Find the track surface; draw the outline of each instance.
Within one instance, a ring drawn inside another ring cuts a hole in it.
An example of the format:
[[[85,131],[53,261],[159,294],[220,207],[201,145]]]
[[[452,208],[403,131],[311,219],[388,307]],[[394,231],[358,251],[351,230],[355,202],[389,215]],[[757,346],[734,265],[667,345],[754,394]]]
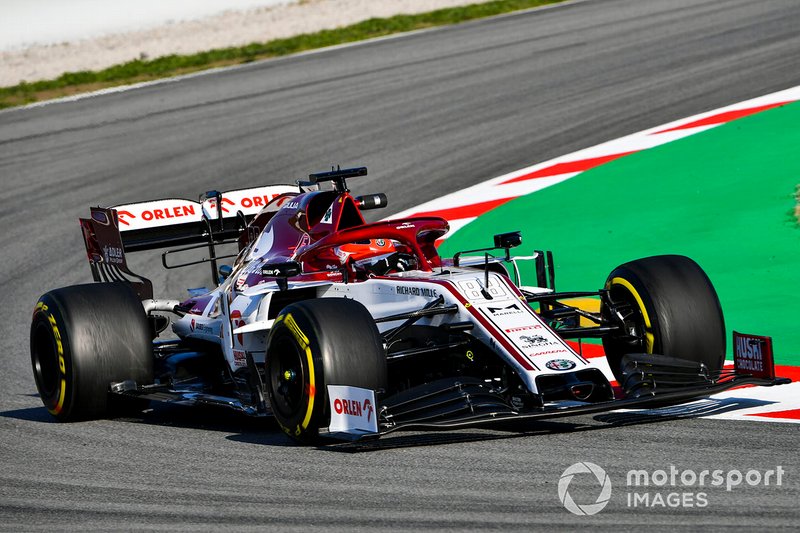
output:
[[[90,204],[107,204],[292,180],[332,163],[369,165],[372,175],[352,187],[361,192],[386,191],[394,212],[505,172],[668,121],[798,84],[800,65],[800,5],[793,1],[711,0],[596,0],[249,66],[95,98],[0,113],[0,225],[0,295],[3,313],[0,387],[0,529],[106,530],[110,528],[176,530],[274,527],[283,530],[328,526],[344,530],[447,528],[511,529],[656,526],[676,530],[708,526],[796,527],[799,464],[795,426],[690,419],[628,425],[625,417],[580,418],[526,428],[539,434],[516,439],[514,433],[474,431],[442,435],[403,435],[385,440],[383,450],[354,454],[294,447],[269,423],[228,417],[227,413],[163,408],[137,419],[63,425],[53,423],[37,398],[28,360],[27,320],[38,295],[47,289],[90,280],[76,220]],[[631,509],[626,506],[624,481],[627,470],[668,468],[671,463],[682,469],[769,469],[781,464],[787,473],[782,486],[709,490],[708,508]],[[593,461],[607,470],[616,488],[608,508],[591,518],[567,514],[557,498],[558,477],[576,461]],[[152,270],[154,282],[180,296],[183,275]]]

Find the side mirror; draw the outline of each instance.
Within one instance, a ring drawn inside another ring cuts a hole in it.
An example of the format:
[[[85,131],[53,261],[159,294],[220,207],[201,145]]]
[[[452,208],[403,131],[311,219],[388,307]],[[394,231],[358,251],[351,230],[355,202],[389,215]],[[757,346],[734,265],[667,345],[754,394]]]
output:
[[[219,281],[221,283],[227,279],[231,275],[233,270],[232,266],[224,264],[218,267]]]
[[[265,264],[262,268],[261,273],[263,276],[276,278],[277,285],[281,291],[289,289],[288,288],[287,278],[299,275],[302,271],[301,265],[295,261],[287,261],[289,262]]]
[[[302,270],[300,264],[294,261],[287,261],[289,262],[277,263],[272,263],[264,265],[261,272],[263,276],[280,278],[281,277],[286,278],[296,276],[300,274]]]
[[[462,254],[466,253],[485,252],[497,249],[505,249],[505,260],[510,262],[510,248],[516,247],[522,244],[522,240],[521,231],[513,231],[515,232],[510,232],[494,235],[494,246],[489,248],[483,248],[472,250],[466,250],[457,252],[453,257],[454,264],[455,268],[459,266],[459,259]]]
[[[521,245],[522,241],[521,231],[513,231],[515,232],[510,232],[499,234],[494,235],[494,246],[497,248],[502,248],[507,249],[515,247]]]

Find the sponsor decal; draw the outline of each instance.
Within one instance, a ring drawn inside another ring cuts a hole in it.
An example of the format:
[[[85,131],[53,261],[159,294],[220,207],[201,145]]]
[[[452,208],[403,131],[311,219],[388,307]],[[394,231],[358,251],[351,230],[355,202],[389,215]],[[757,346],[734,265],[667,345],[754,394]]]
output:
[[[516,340],[517,344],[522,348],[526,350],[535,349],[534,353],[530,353],[527,355],[541,355],[546,347],[558,346],[563,348],[560,342],[553,338],[540,335],[519,335]],[[562,348],[561,350],[557,350],[557,352],[566,352]],[[554,351],[549,349],[546,353],[551,353]]]
[[[328,389],[331,411],[331,420],[329,431],[361,434],[378,432],[377,419],[375,411],[375,402],[374,391],[357,387],[329,385]]]
[[[568,354],[571,352],[564,348],[555,349],[542,351],[537,351],[526,354],[534,357],[548,355],[564,354]]]
[[[180,206],[169,207],[162,209],[158,209],[146,210],[141,213],[141,218],[146,221],[178,218],[195,215],[195,205],[182,205]]]
[[[221,211],[224,213],[230,213],[230,210],[225,207],[225,205],[236,206],[235,202],[225,197],[221,197]],[[207,211],[212,211],[216,212],[217,208],[216,199],[207,199]]]
[[[551,356],[559,354],[570,354],[571,352],[564,348],[560,348],[556,349],[544,350],[528,352],[525,354],[532,357],[536,357],[548,355]]]
[[[192,319],[190,323],[190,328],[191,332],[196,332],[208,335],[212,335],[216,336],[214,328],[206,324],[199,322],[194,319]]]
[[[279,195],[277,194],[273,194],[269,195],[263,195],[259,196],[245,197],[241,198],[240,203],[241,207],[248,208],[259,207],[263,207]]]
[[[548,369],[558,371],[564,371],[573,369],[576,365],[573,361],[565,359],[554,359],[548,361],[545,365]]]
[[[414,224],[408,223],[409,222],[405,222],[398,226],[395,226],[395,229],[402,230],[407,229],[411,229],[415,228]]]
[[[289,210],[298,209],[300,206],[300,202],[294,200],[287,203],[280,208]]]
[[[344,398],[335,398],[333,402],[334,409],[337,414],[342,414],[359,417],[366,416],[368,421],[369,421],[374,411],[370,399],[365,399],[363,402],[363,408],[360,402],[361,401]]]
[[[531,336],[523,335],[519,337],[522,342],[533,346],[545,344],[550,344],[554,342],[545,337],[537,335]]]
[[[234,365],[238,367],[242,367],[246,366],[246,352],[242,350],[233,350],[233,359]]]
[[[497,307],[487,306],[487,310],[494,316],[502,316],[514,314],[518,314],[523,312],[519,304],[513,303],[509,305],[502,307]]]
[[[334,204],[333,202],[329,207],[320,221],[319,224],[331,224],[332,220],[332,216]]]
[[[346,264],[347,260],[352,254],[337,247],[335,250],[335,253],[340,260],[341,264]]]
[[[542,329],[544,327],[540,324],[534,324],[530,325],[508,328],[504,330],[508,333],[516,333],[526,331]]]
[[[230,192],[228,197],[223,193],[221,203],[223,204],[221,209],[225,213],[229,213],[234,212],[240,208],[244,210],[248,210],[256,208],[261,208],[268,204],[273,199],[280,195],[278,194],[253,194],[237,198],[235,192]],[[209,198],[205,204],[208,211],[216,211],[216,198]],[[232,206],[232,209],[228,209],[226,206]]]
[[[133,219],[138,218],[134,214],[129,211],[125,210],[118,210],[117,213],[119,222],[124,225],[130,225],[128,219]]]
[[[428,287],[397,285],[396,288],[396,294],[401,295],[420,296],[433,299],[437,298],[439,295],[436,289]]]
[[[230,312],[231,320],[231,324],[234,329],[244,326],[246,323],[242,318],[241,312],[238,310],[234,310]],[[244,334],[240,333],[236,335],[236,339],[240,345],[244,344],[243,343],[243,335]]]
[[[734,365],[737,372],[750,374],[756,377],[770,379],[774,379],[774,364],[771,337],[746,334],[734,332]]]
[[[384,247],[386,244],[385,240],[383,239],[377,239],[375,242],[378,247]]]
[[[214,328],[206,324],[198,323],[197,323],[196,327],[196,331],[198,331],[205,334],[212,335],[216,335]]]
[[[125,264],[123,249],[119,247],[109,246],[103,246],[103,252],[104,262],[114,264]]]
[[[121,231],[150,227],[164,226],[181,223],[187,223],[200,220],[201,216],[199,209],[201,204],[188,200],[168,199],[138,204],[122,205],[115,208]]]

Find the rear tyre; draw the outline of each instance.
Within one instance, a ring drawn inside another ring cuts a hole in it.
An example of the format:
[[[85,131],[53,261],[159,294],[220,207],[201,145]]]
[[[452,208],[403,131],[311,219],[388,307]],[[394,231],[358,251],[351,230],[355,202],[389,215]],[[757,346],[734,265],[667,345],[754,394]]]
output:
[[[318,439],[320,428],[329,426],[330,412],[326,385],[345,385],[375,390],[385,389],[387,384],[386,358],[382,339],[372,317],[363,305],[353,300],[341,298],[324,298],[298,302],[285,307],[276,319],[269,335],[266,362],[267,390],[272,411],[282,430],[299,442],[312,443]]]
[[[697,263],[685,256],[665,255],[635,260],[615,268],[608,277],[605,285],[611,301],[622,317],[627,332],[602,339],[610,367],[619,381],[622,373],[620,366],[623,355],[630,353],[645,353],[666,355],[705,364],[711,372],[718,372],[723,366],[726,347],[726,338],[723,314],[717,294],[709,278]],[[606,320],[612,320],[612,310],[602,305],[601,312]]]
[[[152,383],[154,371],[150,328],[140,301],[132,289],[123,283],[96,283],[56,289],[43,295],[35,307],[30,333],[31,358],[36,386],[47,410],[61,422],[105,417],[130,411],[131,406],[142,402],[123,402],[124,398],[111,397],[108,386],[113,382],[133,380],[140,384]]]

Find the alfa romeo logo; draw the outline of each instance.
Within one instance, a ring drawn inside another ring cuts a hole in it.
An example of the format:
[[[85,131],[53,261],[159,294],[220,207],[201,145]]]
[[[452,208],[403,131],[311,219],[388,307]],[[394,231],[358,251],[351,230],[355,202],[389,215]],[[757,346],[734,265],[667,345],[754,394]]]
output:
[[[575,368],[576,364],[572,361],[564,359],[555,359],[547,362],[545,365],[548,369],[560,371],[569,370]]]
[[[572,465],[565,470],[561,476],[558,485],[558,491],[559,497],[562,503],[567,510],[576,515],[593,515],[599,513],[607,504],[611,496],[612,488],[611,482],[604,469],[593,463],[589,462],[580,462]],[[596,500],[594,503],[581,504],[576,503],[571,496],[568,489],[575,475],[589,473],[594,475],[601,488]]]

